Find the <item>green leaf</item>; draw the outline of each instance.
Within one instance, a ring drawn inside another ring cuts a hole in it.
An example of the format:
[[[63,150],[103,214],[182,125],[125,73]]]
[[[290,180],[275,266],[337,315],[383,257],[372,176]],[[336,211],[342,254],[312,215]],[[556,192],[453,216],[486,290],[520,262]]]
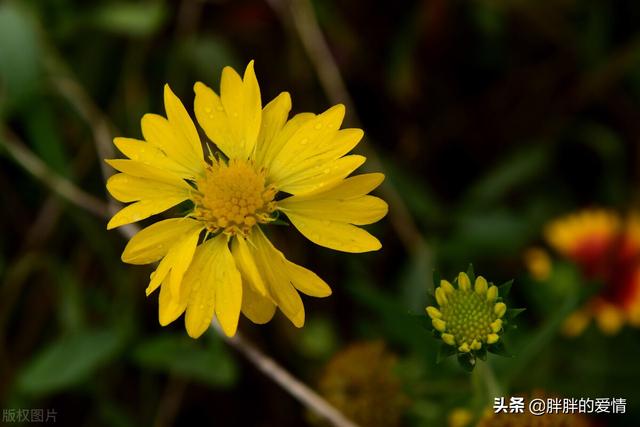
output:
[[[28,99],[32,97],[36,91],[40,81],[41,67],[40,59],[42,55],[34,22],[16,2],[1,2],[0,7],[0,116],[9,111],[25,106]]]
[[[549,151],[546,144],[541,143],[528,145],[506,157],[501,164],[484,177],[476,182],[469,192],[464,205],[471,211],[476,211],[485,206],[489,206],[500,200],[528,181],[540,176],[545,170],[549,163]]]
[[[135,362],[144,368],[165,372],[214,386],[230,386],[236,382],[238,370],[234,361],[227,352],[221,341],[216,336],[205,348],[200,341],[196,341],[182,335],[163,334],[163,335],[149,339],[143,342],[134,349],[133,356]]]
[[[161,2],[120,2],[116,3],[106,3],[102,6],[96,9],[87,21],[94,26],[98,28],[106,31],[129,36],[138,37],[142,37],[149,36],[157,32],[165,22],[167,15],[167,11],[165,3]]]
[[[338,345],[338,340],[335,329],[335,326],[329,318],[325,317],[313,317],[307,321],[304,328],[300,330],[299,337],[295,342],[296,346],[300,353],[309,358],[321,359],[329,357],[335,352]]]
[[[92,330],[60,338],[47,346],[29,362],[25,369],[20,373],[17,382],[18,391],[26,394],[37,395],[51,394],[77,384],[88,378],[97,369],[113,357],[123,343],[124,335],[118,330]]]

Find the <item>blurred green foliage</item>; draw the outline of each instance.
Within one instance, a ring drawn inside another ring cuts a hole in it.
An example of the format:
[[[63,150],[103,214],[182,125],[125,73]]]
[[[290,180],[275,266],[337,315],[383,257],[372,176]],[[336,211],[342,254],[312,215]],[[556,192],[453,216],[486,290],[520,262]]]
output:
[[[361,255],[336,254],[298,238],[273,237],[288,256],[319,273],[335,290],[330,299],[306,302],[308,323],[299,331],[279,316],[267,327],[241,322],[241,329],[264,350],[312,386],[330,357],[351,342],[381,338],[399,357],[398,373],[412,402],[404,421],[409,426],[442,426],[453,407],[480,409],[485,403],[472,380],[450,358],[436,365],[438,344],[415,316],[423,316],[435,269],[450,278],[472,261],[478,273],[498,283],[513,277],[512,305],[527,307],[508,343],[513,357],[489,357],[501,390],[508,394],[540,388],[570,397],[627,397],[627,415],[599,420],[608,426],[640,424],[639,331],[628,328],[612,338],[591,327],[579,338],[567,339],[557,332],[565,318],[589,296],[585,282],[573,266],[558,263],[545,284],[530,279],[522,261],[523,250],[542,243],[541,228],[555,215],[587,206],[610,206],[624,211],[638,207],[639,198],[640,72],[640,4],[634,0],[464,1],[437,0],[388,2],[317,0],[313,5],[351,93],[370,146],[381,156],[388,182],[395,186],[424,239],[417,247],[406,248],[390,220],[371,227],[384,243],[381,252]],[[0,282],[0,408],[57,408],[60,425],[125,426],[150,425],[192,425],[203,420],[230,426],[297,426],[305,423],[304,409],[232,351],[212,332],[196,342],[186,337],[180,320],[164,329],[157,324],[157,296],[143,297],[150,269],[123,265],[119,256],[125,239],[105,229],[105,222],[59,198],[16,164],[3,147],[7,138],[18,137],[53,170],[99,198],[106,199],[93,122],[64,90],[64,81],[78,85],[115,134],[140,137],[139,118],[146,112],[162,113],[162,85],[167,81],[190,109],[193,101],[192,84],[199,79],[216,88],[223,65],[239,67],[254,58],[265,102],[284,89],[292,94],[295,111],[322,111],[330,105],[295,31],[262,1],[150,1],[9,0],[0,3]]]

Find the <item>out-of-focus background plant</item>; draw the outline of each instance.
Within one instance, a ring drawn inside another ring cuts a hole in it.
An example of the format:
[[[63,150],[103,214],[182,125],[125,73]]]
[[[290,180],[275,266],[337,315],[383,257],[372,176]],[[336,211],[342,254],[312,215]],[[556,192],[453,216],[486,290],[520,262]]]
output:
[[[253,58],[265,100],[286,89],[292,94],[294,111],[322,111],[336,102],[347,102],[347,120],[365,129],[365,140],[358,149],[369,157],[369,168],[386,172],[386,186],[379,191],[392,205],[388,219],[372,227],[384,245],[380,252],[358,255],[335,253],[298,239],[275,239],[283,252],[317,272],[334,288],[334,295],[324,300],[306,299],[307,323],[300,331],[280,316],[264,327],[241,321],[240,330],[253,342],[363,425],[377,425],[369,417],[378,410],[387,425],[423,426],[474,425],[490,402],[488,392],[450,359],[436,365],[438,344],[415,316],[424,316],[434,268],[451,278],[473,261],[476,271],[499,283],[515,277],[509,299],[528,310],[518,318],[519,329],[506,337],[512,357],[488,357],[503,396],[542,390],[552,396],[626,398],[626,414],[589,419],[593,425],[624,426],[640,425],[640,335],[633,307],[634,279],[613,280],[616,272],[635,271],[638,253],[615,265],[625,233],[617,233],[587,261],[544,237],[546,225],[561,215],[589,207],[606,207],[623,218],[640,203],[640,3],[632,0],[466,1],[435,0],[390,2],[307,0],[56,1],[6,0],[0,5],[0,408],[55,408],[60,425],[122,426],[210,424],[228,426],[295,426],[322,422],[230,348],[212,331],[197,342],[187,337],[180,322],[163,329],[157,323],[157,304],[143,296],[150,269],[126,266],[118,259],[126,239],[105,230],[108,202],[104,187],[102,158],[112,156],[111,138],[116,135],[139,136],[139,120],[145,112],[162,113],[162,87],[166,81],[191,110],[195,80],[214,86],[225,64],[240,69]],[[578,317],[597,300],[612,309],[588,325]],[[369,378],[361,372],[368,362],[377,372]],[[606,264],[610,275],[592,274]],[[372,355],[360,357],[355,349],[367,349]]]

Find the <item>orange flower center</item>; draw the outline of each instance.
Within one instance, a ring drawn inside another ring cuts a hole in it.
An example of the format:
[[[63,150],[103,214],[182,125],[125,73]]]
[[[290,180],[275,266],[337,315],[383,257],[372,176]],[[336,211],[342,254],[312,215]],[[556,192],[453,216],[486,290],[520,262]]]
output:
[[[196,182],[198,193],[194,198],[195,205],[194,216],[198,219],[206,223],[207,229],[212,232],[222,231],[233,235],[237,234],[246,235],[253,226],[259,223],[267,223],[273,220],[270,216],[275,209],[274,197],[277,191],[272,185],[266,186],[265,170],[257,170],[252,161],[232,160],[227,163],[214,160],[212,165],[207,166],[204,177]]]

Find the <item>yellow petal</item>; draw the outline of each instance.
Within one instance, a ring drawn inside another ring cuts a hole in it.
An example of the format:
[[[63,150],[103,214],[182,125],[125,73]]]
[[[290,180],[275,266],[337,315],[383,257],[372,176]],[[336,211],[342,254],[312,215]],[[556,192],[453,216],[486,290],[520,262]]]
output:
[[[243,80],[231,67],[225,67],[222,72],[221,83],[221,97],[217,96],[213,90],[198,82],[194,87],[196,94],[195,110],[197,119],[210,139],[231,159],[246,159],[251,156],[255,147],[260,130],[262,115],[261,97],[258,83],[255,75],[253,61],[251,61],[245,71]]]
[[[261,165],[267,169],[269,181],[273,183],[277,175],[273,174],[272,164],[288,141],[302,126],[310,120],[316,117],[316,115],[312,113],[301,113],[294,116],[285,123],[283,127],[268,144],[264,147],[265,151]]]
[[[453,335],[452,334],[444,333],[441,336],[442,340],[447,344],[453,346],[455,345],[455,339]]]
[[[493,285],[488,288],[486,296],[486,300],[489,302],[491,302],[495,301],[498,295],[498,288],[494,285]]]
[[[266,154],[272,146],[275,139],[278,134],[283,128],[286,122],[289,113],[291,109],[291,99],[289,93],[283,91],[263,108],[261,127],[256,147],[255,158],[257,165],[266,166]]]
[[[230,124],[219,96],[209,87],[198,81],[194,86],[195,97],[194,108],[195,114],[198,122],[205,132],[208,138],[212,141],[225,153],[233,151],[232,147],[234,144],[234,138],[231,133]]]
[[[487,291],[488,287],[488,283],[486,279],[482,276],[478,276],[475,281],[475,292],[479,295],[484,295]]]
[[[254,63],[252,60],[245,69],[243,81],[232,68],[228,67],[223,68],[221,83],[221,101],[229,118],[231,133],[237,138],[230,154],[225,152],[230,158],[248,158],[253,152],[260,131],[262,107],[260,91],[254,69]]]
[[[384,174],[380,173],[368,173],[349,177],[343,180],[337,185],[327,189],[323,188],[313,192],[295,196],[297,200],[305,200],[328,199],[345,200],[359,197],[367,194],[379,186],[385,178]]]
[[[121,257],[122,261],[131,264],[146,264],[156,262],[166,255],[169,250],[181,237],[203,227],[201,223],[195,220],[188,218],[175,218],[157,222],[143,229],[134,235],[125,247]]]
[[[195,179],[203,174],[205,164],[203,158],[195,152],[190,142],[182,134],[179,129],[176,129],[169,120],[159,115],[153,114],[145,114],[141,121],[142,132],[145,140],[161,149],[170,158],[183,167],[190,177]]]
[[[161,326],[165,326],[173,322],[184,313],[190,294],[190,290],[185,282],[181,287],[179,295],[172,295],[171,293],[169,284],[167,279],[165,279],[160,288],[159,301],[159,322]]]
[[[359,253],[377,250],[381,248],[379,240],[364,230],[360,228],[350,224],[314,218],[289,212],[287,215],[295,227],[307,238],[318,245],[337,250],[346,252]]]
[[[276,307],[270,298],[262,296],[258,293],[250,286],[244,286],[242,294],[242,313],[254,323],[259,324],[265,324],[271,320],[275,312]]]
[[[446,329],[446,322],[441,319],[440,319],[434,318],[436,319],[432,319],[432,323],[435,329],[441,332],[444,332]]]
[[[241,272],[243,276],[256,291],[264,297],[268,296],[266,286],[257,267],[254,259],[243,236],[237,235],[232,241],[232,253],[235,259],[238,268]]]
[[[298,293],[290,283],[290,279],[287,275],[284,255],[273,246],[259,228],[254,234],[251,241],[256,245],[254,252],[254,257],[257,261],[269,287],[269,293],[279,308],[290,320],[297,327],[302,327],[305,319],[304,307],[301,299]]]
[[[216,290],[215,298],[216,302],[215,309],[216,316],[225,334],[230,337],[235,335],[237,329],[242,302],[242,285],[241,276],[235,264],[234,258],[229,249],[226,236],[221,235],[213,239],[216,241],[215,248],[216,253],[213,260],[215,274],[214,277],[214,282]]]
[[[343,105],[339,104],[331,108],[319,115],[305,122],[286,142],[278,154],[274,159],[270,167],[277,183],[289,175],[298,168],[300,163],[313,156],[322,146],[334,137],[342,122],[345,113],[345,109]]]
[[[448,300],[447,295],[445,291],[442,287],[438,287],[435,291],[435,297],[437,302],[441,307],[448,304]]]
[[[130,159],[155,168],[167,171],[182,178],[188,178],[192,175],[191,168],[185,168],[172,159],[167,156],[160,148],[153,144],[147,142],[129,138],[118,137],[114,139],[114,143],[119,150]]]
[[[194,157],[196,161],[200,162],[203,157],[202,145],[196,128],[191,118],[179,98],[173,92],[167,83],[164,88],[164,100],[166,112],[169,122],[175,130],[181,144],[181,148],[187,152],[192,151],[188,154]]]
[[[588,313],[583,310],[578,310],[567,317],[564,322],[562,327],[562,331],[566,336],[574,337],[580,335],[586,328],[589,324],[591,317]]]
[[[444,279],[443,278],[440,282],[440,286],[445,294],[450,294],[454,293],[455,290],[451,283]]]
[[[169,283],[172,295],[178,295],[180,291],[180,286],[182,278],[192,259],[195,252],[201,229],[201,227],[194,227],[189,233],[182,236],[171,247],[153,274],[146,291],[147,295],[153,292],[165,279],[170,272]]]
[[[186,310],[185,321],[185,326],[188,333],[192,338],[197,338],[203,334],[209,327],[213,318],[215,310],[215,266],[213,262],[214,247],[216,243],[216,239],[210,239],[198,247],[191,264],[184,277],[182,287],[186,289],[190,289]]]
[[[623,311],[611,304],[603,305],[598,308],[595,313],[595,319],[598,326],[604,334],[611,335],[616,334],[624,325],[625,320]]]
[[[323,163],[303,171],[290,178],[286,181],[276,181],[276,186],[283,191],[296,195],[305,195],[332,188],[339,184],[349,175],[359,167],[366,161],[365,157],[358,155],[349,155],[328,163]]]
[[[292,212],[300,215],[333,221],[342,222],[358,225],[370,224],[376,222],[385,216],[388,211],[388,205],[383,200],[373,196],[366,195],[355,198],[347,199],[325,199],[317,197],[312,199],[298,198],[294,196],[282,200],[277,203],[278,208],[286,213]]]
[[[124,159],[108,159],[104,161],[118,171],[137,177],[143,178],[185,188],[189,188],[189,187],[181,176],[166,170],[137,161]]]
[[[332,294],[331,289],[327,283],[323,281],[320,277],[313,272],[305,268],[285,259],[286,269],[287,267],[287,273],[294,287],[301,292],[307,295],[315,297],[326,297]]]
[[[431,319],[438,319],[442,318],[442,314],[437,308],[430,306],[426,307],[426,309],[427,313]]]
[[[462,272],[460,272],[458,276],[458,285],[461,290],[468,291],[471,289],[471,285],[470,280],[466,273]]]
[[[150,199],[137,202],[129,205],[122,209],[113,216],[107,225],[107,229],[112,229],[119,226],[135,222],[145,219],[151,216],[162,212],[186,200],[184,197],[169,197],[171,198],[159,199]]]
[[[506,310],[507,308],[505,303],[499,302],[494,305],[494,312],[499,318],[503,317],[506,312]]]
[[[306,143],[308,148],[303,152],[299,154],[294,163],[286,165],[282,167],[276,163],[272,166],[274,175],[277,175],[277,184],[281,186],[288,183],[300,180],[299,175],[311,169],[322,168],[343,156],[353,149],[361,139],[363,135],[363,131],[359,129],[344,129],[335,132],[318,141]],[[311,120],[312,125],[315,120]]]
[[[176,185],[134,176],[122,173],[118,173],[109,178],[106,185],[107,189],[112,196],[117,200],[125,203],[147,199],[172,198],[181,197],[184,199],[190,198],[191,190],[188,186]]]

